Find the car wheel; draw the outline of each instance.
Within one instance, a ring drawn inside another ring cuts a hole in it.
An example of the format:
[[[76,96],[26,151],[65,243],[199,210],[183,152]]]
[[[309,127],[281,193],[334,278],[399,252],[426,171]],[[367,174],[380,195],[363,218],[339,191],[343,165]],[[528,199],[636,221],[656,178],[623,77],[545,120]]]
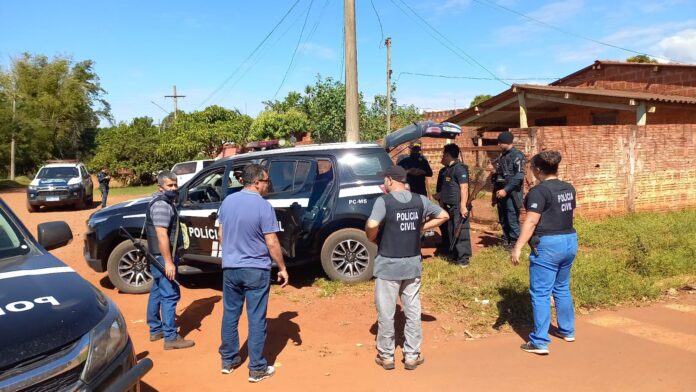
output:
[[[86,196],[83,194],[74,205],[75,209],[81,210],[85,208],[86,207],[86,203],[85,200]]]
[[[330,279],[350,283],[361,282],[366,281],[372,278],[374,263],[374,259],[377,253],[377,246],[368,240],[363,230],[355,229],[343,229],[335,232],[326,239],[322,247],[321,254],[321,263],[324,270]]]
[[[37,212],[40,210],[40,206],[36,205],[33,205],[28,202],[26,204],[28,212],[32,213]]]
[[[123,293],[138,294],[148,293],[151,288],[153,280],[152,276],[149,271],[149,267],[147,261],[144,256],[140,255],[129,239],[118,244],[111,253],[107,263],[107,269],[109,278],[113,285]]]

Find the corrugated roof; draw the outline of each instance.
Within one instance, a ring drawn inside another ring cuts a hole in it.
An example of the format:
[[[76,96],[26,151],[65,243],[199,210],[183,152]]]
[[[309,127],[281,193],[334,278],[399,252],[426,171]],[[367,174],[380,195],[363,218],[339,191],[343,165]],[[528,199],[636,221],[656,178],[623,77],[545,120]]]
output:
[[[517,84],[512,87],[525,90],[566,93],[607,97],[616,98],[622,98],[642,100],[656,102],[686,104],[696,104],[696,98],[683,96],[667,95],[644,92],[638,92],[622,90],[613,90],[594,88],[586,88],[563,86],[552,86],[524,84]]]

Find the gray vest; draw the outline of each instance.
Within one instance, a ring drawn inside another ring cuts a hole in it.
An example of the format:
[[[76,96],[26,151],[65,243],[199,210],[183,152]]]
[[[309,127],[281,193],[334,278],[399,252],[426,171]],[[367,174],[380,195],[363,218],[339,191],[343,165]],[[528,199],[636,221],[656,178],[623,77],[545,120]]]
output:
[[[411,193],[411,200],[407,203],[402,203],[395,199],[394,195],[389,194],[382,197],[385,203],[386,214],[378,249],[378,254],[383,257],[396,258],[412,257],[421,255],[420,239],[423,222],[424,206],[419,194]]]

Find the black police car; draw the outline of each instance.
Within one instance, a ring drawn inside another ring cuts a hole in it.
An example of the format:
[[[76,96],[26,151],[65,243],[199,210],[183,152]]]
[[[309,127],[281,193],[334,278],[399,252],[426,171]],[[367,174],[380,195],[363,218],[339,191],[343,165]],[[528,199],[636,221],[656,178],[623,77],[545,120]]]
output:
[[[455,138],[462,131],[457,125],[446,123],[420,122],[391,133],[385,138],[384,145],[343,143],[316,145],[247,153],[220,160],[204,169],[180,188],[178,207],[184,235],[183,261],[179,266],[179,273],[183,275],[220,270],[221,253],[216,220],[218,209],[223,198],[244,188],[239,180],[243,167],[251,163],[263,164],[269,169],[270,189],[266,199],[274,206],[281,230],[278,236],[288,265],[297,265],[319,259],[326,274],[332,279],[347,282],[365,281],[371,278],[376,247],[368,241],[363,230],[376,198],[383,194],[383,172],[393,164],[387,152],[398,145],[423,137]],[[143,231],[145,211],[150,198],[144,198],[115,205],[93,213],[88,220],[84,251],[87,262],[97,272],[107,272],[112,283],[124,293],[143,293],[149,291],[151,279],[146,263],[133,246],[118,230],[122,226],[137,238]]]
[[[73,235],[65,222],[51,222],[38,225],[38,243],[0,198],[0,391],[38,391],[139,390],[139,379],[153,366],[149,358],[136,365],[136,359],[123,317],[114,303],[70,268],[46,251],[70,243]]]

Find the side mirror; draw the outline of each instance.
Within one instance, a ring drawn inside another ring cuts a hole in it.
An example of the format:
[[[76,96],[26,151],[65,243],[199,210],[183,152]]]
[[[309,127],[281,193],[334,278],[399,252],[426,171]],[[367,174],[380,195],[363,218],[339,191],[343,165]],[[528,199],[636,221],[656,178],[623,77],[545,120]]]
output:
[[[73,235],[71,230],[67,223],[62,221],[58,221],[54,222],[48,222],[37,225],[37,236],[39,244],[47,250],[55,249],[66,245],[72,241]]]

